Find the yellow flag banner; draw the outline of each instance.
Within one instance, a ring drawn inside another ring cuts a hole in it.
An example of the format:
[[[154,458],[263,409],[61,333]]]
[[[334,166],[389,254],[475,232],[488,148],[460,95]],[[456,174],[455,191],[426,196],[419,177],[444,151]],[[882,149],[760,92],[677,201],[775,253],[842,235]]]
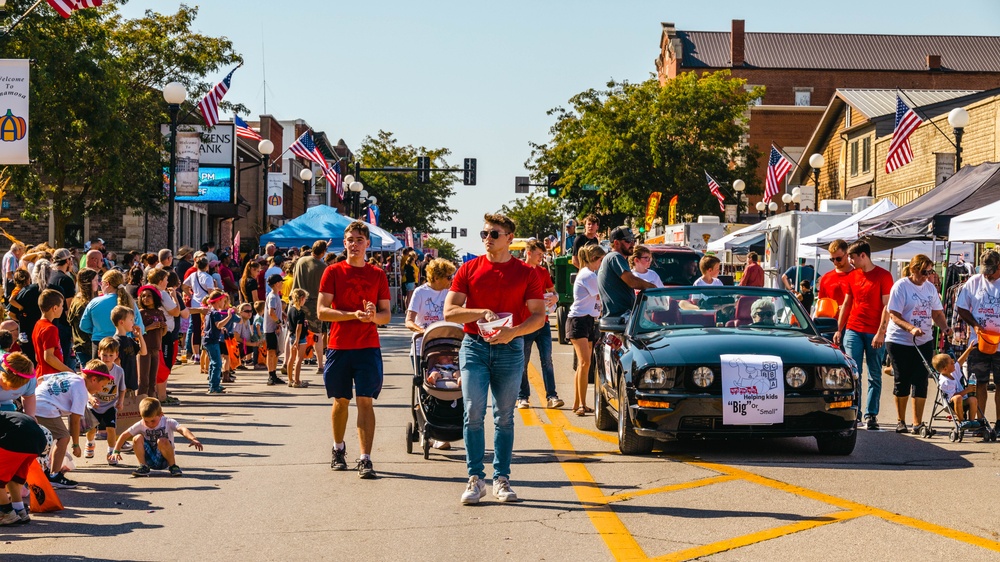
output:
[[[678,196],[674,195],[669,201],[668,214],[668,224],[677,224],[677,208]]]
[[[662,196],[661,192],[653,192],[648,199],[644,222],[645,228],[645,232],[650,232],[657,212],[659,203]]]

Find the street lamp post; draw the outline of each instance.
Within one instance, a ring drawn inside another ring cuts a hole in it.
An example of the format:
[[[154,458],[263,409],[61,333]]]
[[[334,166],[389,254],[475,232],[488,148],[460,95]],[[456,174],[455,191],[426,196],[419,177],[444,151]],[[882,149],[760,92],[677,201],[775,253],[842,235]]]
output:
[[[268,204],[267,200],[268,196],[268,181],[269,165],[270,156],[274,150],[274,143],[268,139],[263,139],[258,144],[258,150],[262,156],[263,174],[263,185],[261,201],[261,235],[267,234],[268,216],[267,210]]]
[[[351,207],[349,211],[350,214],[357,216],[354,210],[356,205],[359,206],[359,197],[364,188],[362,182],[356,181],[353,175],[349,174],[343,178],[344,184],[352,194]]]
[[[169,174],[167,240],[167,247],[171,249],[177,249],[174,238],[175,230],[176,171],[176,148],[177,124],[180,105],[186,100],[187,94],[185,86],[178,82],[170,82],[163,88],[163,96],[168,105],[171,119],[170,126],[170,140],[171,144]]]
[[[962,165],[962,151],[961,144],[964,131],[964,127],[968,125],[969,119],[969,113],[963,108],[959,107],[950,111],[948,115],[948,122],[953,128],[955,138],[956,160],[956,172],[960,170]]]
[[[762,220],[765,218],[765,211],[767,207],[763,201],[759,201],[755,207],[759,214],[759,219]]]
[[[791,202],[792,202],[792,196],[790,193],[787,193],[783,194],[781,199],[785,206],[784,210],[787,212],[789,211],[789,207]]]
[[[743,193],[745,189],[745,183],[742,179],[737,179],[733,181],[732,187],[736,193],[737,205],[736,223],[740,223],[740,213],[744,197]]]
[[[304,208],[308,208],[308,197],[311,191],[310,186],[310,182],[313,178],[313,174],[310,168],[303,168],[299,174],[300,179],[304,182]]]
[[[820,169],[825,165],[825,159],[823,155],[819,153],[813,153],[809,159],[809,164],[813,171],[813,176],[816,193],[815,200],[819,201],[819,181]]]
[[[773,200],[768,204],[768,208],[769,210],[771,215],[775,214],[778,208],[778,204],[774,201]]]
[[[795,210],[800,210],[801,208],[800,204],[802,199],[801,192],[801,187],[797,186],[791,191],[791,200],[794,205],[795,203]]]

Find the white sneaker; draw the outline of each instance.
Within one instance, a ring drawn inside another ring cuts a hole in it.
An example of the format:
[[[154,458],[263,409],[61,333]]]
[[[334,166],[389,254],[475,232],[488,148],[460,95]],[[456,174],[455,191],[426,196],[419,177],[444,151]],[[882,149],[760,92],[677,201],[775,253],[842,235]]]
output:
[[[474,504],[479,503],[480,499],[486,495],[487,491],[487,484],[477,476],[470,476],[467,487],[461,497],[461,504]]]
[[[0,514],[0,526],[4,526],[17,524],[21,522],[18,513],[14,511],[4,513]]]
[[[501,502],[517,502],[518,500],[517,494],[511,489],[508,477],[500,476],[493,481],[493,495]]]
[[[530,408],[530,404],[528,399],[518,399],[516,403],[517,410],[518,409],[528,409]]]

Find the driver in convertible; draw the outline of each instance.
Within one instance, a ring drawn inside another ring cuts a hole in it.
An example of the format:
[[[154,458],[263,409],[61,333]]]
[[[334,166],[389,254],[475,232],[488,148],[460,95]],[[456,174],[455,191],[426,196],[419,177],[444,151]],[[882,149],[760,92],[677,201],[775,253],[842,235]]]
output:
[[[775,323],[775,308],[770,298],[761,298],[754,302],[751,308],[751,318],[754,326],[762,326],[760,325],[773,326]]]

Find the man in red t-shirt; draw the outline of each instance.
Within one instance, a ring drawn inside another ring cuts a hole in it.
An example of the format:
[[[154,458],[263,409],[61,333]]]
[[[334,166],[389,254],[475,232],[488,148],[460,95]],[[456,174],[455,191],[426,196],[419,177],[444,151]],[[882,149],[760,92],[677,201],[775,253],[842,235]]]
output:
[[[64,296],[56,289],[45,289],[38,298],[39,307],[42,313],[42,318],[36,323],[32,333],[32,342],[34,346],[37,361],[36,376],[40,378],[45,375],[63,372],[74,372],[64,362],[62,350],[60,343],[58,327],[52,321],[62,315],[64,304]]]
[[[464,323],[465,334],[459,357],[465,417],[464,435],[469,481],[461,497],[462,504],[476,504],[486,493],[484,465],[485,446],[484,421],[488,393],[492,388],[495,424],[493,494],[501,502],[517,501],[517,496],[510,486],[509,479],[514,437],[513,412],[524,367],[524,337],[543,327],[546,315],[542,283],[531,267],[513,257],[509,250],[516,227],[512,220],[501,214],[486,214],[484,230],[480,234],[487,253],[464,264],[457,272],[446,300],[444,312],[446,321]],[[476,323],[497,321],[501,314],[510,315],[510,322],[483,337]]]
[[[828,244],[829,260],[834,264],[835,269],[823,275],[820,279],[816,298],[831,298],[837,303],[838,307],[843,303],[849,291],[849,275],[854,269],[847,252],[848,248],[848,243],[840,238]]]
[[[344,230],[344,243],[348,260],[328,266],[321,277],[317,307],[317,316],[320,321],[331,323],[324,375],[324,382],[328,398],[333,398],[332,419],[334,443],[331,466],[335,470],[346,470],[346,446],[344,442],[352,392],[356,393],[357,421],[360,455],[356,466],[360,478],[367,479],[377,478],[370,457],[376,424],[373,403],[378,398],[383,382],[383,366],[377,325],[386,325],[390,320],[390,297],[387,277],[382,270],[365,262],[365,253],[371,243],[367,224],[356,220]]]
[[[887,305],[893,282],[890,272],[873,264],[870,258],[870,245],[865,242],[856,242],[848,248],[847,253],[855,268],[848,276],[848,289],[839,314],[839,330],[834,336],[834,343],[840,345],[842,340],[845,353],[854,360],[859,371],[867,364],[869,386],[866,397],[865,418],[868,429],[878,429],[877,416],[879,412],[882,373],[881,369],[884,357],[883,347],[888,320]],[[859,394],[863,384],[859,381]]]
[[[739,284],[741,286],[764,287],[764,273],[763,268],[758,264],[759,258],[757,252],[749,252],[747,256],[747,264],[745,268]]]
[[[525,357],[521,383],[516,406],[519,410],[529,408],[530,387],[527,370],[531,354],[531,350],[533,343],[538,349],[543,384],[546,392],[546,407],[551,409],[560,408],[565,404],[558,396],[555,388],[554,369],[552,358],[552,337],[551,326],[546,315],[545,321],[542,327],[530,334],[524,335],[524,351]],[[532,268],[542,286],[544,293],[551,296],[545,298],[547,307],[554,306],[558,298],[555,293],[554,282],[546,267],[542,264],[545,253],[545,248],[542,242],[534,240],[527,244],[524,262]]]

